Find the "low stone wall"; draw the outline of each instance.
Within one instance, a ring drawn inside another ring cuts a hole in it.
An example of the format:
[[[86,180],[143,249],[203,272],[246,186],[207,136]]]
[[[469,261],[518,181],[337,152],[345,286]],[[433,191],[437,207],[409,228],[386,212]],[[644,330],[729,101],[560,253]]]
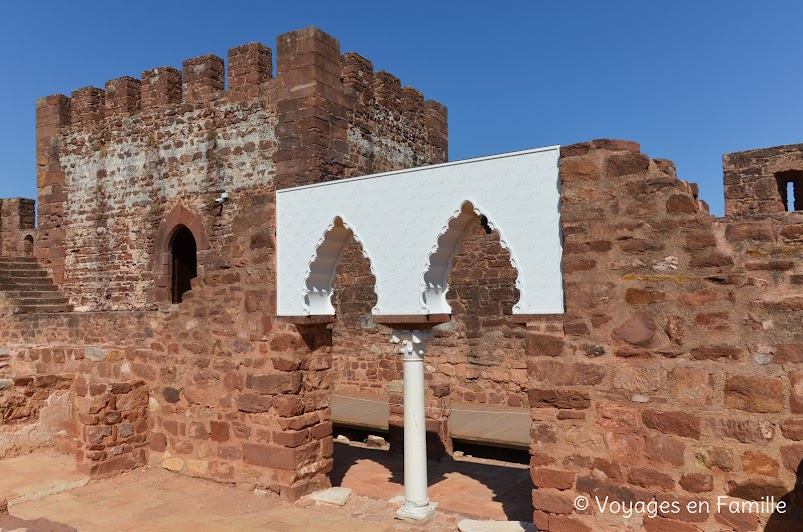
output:
[[[72,403],[69,389],[73,380],[73,375],[38,375],[34,376],[17,377],[9,379],[0,378],[0,458],[7,458],[27,453],[41,448],[52,447],[54,443],[54,437],[62,428],[63,422],[69,419],[72,413]]]
[[[75,437],[77,468],[93,477],[102,477],[141,466],[147,463],[146,451],[148,431],[148,391],[143,381],[100,383],[88,381],[81,375],[76,379],[74,388],[76,407],[76,415],[72,423],[68,423],[68,435]]]
[[[31,449],[30,445],[16,443],[28,439],[42,446],[55,446],[56,450],[75,455],[78,467],[93,476],[103,476],[148,463],[146,453],[148,430],[148,393],[144,383],[133,376],[132,366],[142,351],[147,351],[154,335],[158,333],[164,314],[143,312],[120,313],[75,313],[18,315],[5,318],[0,326],[0,379],[6,377],[8,382],[26,384],[19,389],[21,395],[29,394],[35,404],[43,403],[40,398],[47,395],[46,385],[58,388],[41,407],[41,422],[28,424],[23,431],[16,430],[11,438],[17,448]]]

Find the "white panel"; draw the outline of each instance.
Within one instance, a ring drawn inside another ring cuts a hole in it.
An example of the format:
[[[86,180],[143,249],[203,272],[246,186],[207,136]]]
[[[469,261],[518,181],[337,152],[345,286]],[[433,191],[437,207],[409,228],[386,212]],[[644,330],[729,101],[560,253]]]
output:
[[[562,254],[559,201],[558,147],[544,148],[286,189],[277,192],[278,315],[296,316],[331,312],[326,305],[309,305],[307,279],[318,248],[338,216],[362,245],[377,280],[377,303],[374,315],[418,315],[443,312],[438,303],[430,310],[424,300],[424,277],[439,239],[449,228],[450,221],[460,215],[463,204],[468,201],[476,211],[487,217],[492,228],[497,229],[519,273],[517,283],[521,298],[513,310],[513,314],[541,314],[564,313],[561,264]]]

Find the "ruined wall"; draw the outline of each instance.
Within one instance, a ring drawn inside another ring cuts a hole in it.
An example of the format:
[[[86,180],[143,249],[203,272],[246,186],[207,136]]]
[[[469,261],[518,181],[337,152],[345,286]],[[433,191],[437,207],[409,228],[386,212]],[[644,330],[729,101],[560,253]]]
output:
[[[0,256],[29,256],[33,254],[35,227],[35,200],[21,198],[12,198],[8,199],[0,199]]]
[[[56,433],[62,430],[63,422],[72,417],[72,403],[69,390],[73,380],[73,375],[37,375],[9,379],[0,377],[0,459],[28,453],[38,449],[52,447]]]
[[[149,425],[149,392],[143,381],[123,382],[94,382],[80,375],[74,385],[76,415],[73,421],[67,424],[67,435],[74,438],[77,469],[97,478],[146,465]]]
[[[145,464],[144,448],[148,437],[148,391],[133,375],[133,368],[143,351],[149,351],[155,336],[159,336],[164,314],[147,312],[123,313],[47,314],[16,315],[4,318],[0,324],[0,388],[7,384],[8,388],[0,389],[0,402],[11,407],[11,416],[5,415],[0,422],[0,447],[6,456],[49,446],[76,456],[77,465],[95,477]],[[137,389],[136,401],[127,391],[130,387]]]
[[[678,502],[679,512],[668,506],[655,518],[643,518],[645,530],[682,530],[757,529],[759,515],[717,512],[717,495],[753,500],[774,495],[778,499],[793,488],[801,457],[800,406],[801,302],[799,230],[803,215],[793,213],[750,218],[714,219],[696,196],[696,188],[676,179],[673,164],[641,154],[637,144],[621,141],[599,141],[562,148],[561,166],[566,314],[562,323],[530,323],[526,330],[532,418],[532,477],[538,489],[533,492],[536,526],[548,530],[615,530],[642,525],[642,516],[626,517],[598,510],[594,502],[582,513],[572,507],[577,494],[626,502]],[[686,509],[690,501],[709,501],[697,512]]]
[[[41,228],[37,253],[77,310],[150,310],[170,303],[165,260],[173,227],[159,228],[166,216],[180,205],[197,220],[193,235],[214,256],[232,235],[232,224],[243,198],[272,189],[369,173],[377,169],[394,169],[446,161],[445,108],[434,102],[425,102],[417,90],[399,87],[398,78],[363,67],[357,74],[351,66],[353,54],[340,57],[339,42],[314,27],[280,36],[277,40],[277,77],[273,78],[272,51],[258,42],[229,49],[227,69],[222,58],[210,54],[183,62],[183,72],[167,66],[143,72],[141,80],[125,77],[109,81],[104,90],[92,86],[74,91],[71,98],[52,96],[37,101],[37,139]],[[232,195],[223,209],[213,201],[224,190]],[[353,80],[359,73],[360,88],[342,78]]]
[[[131,373],[131,361],[138,350],[150,348],[150,344],[158,337],[166,314],[157,312],[110,313],[79,313],[18,315],[4,319],[0,328],[0,354],[2,362],[0,377],[13,377],[31,375],[70,374],[96,375],[100,378],[120,378]]]
[[[510,263],[509,253],[502,248],[497,233],[486,234],[478,217],[467,226],[460,249],[453,262],[447,299],[452,308],[453,322],[436,327],[436,339],[429,345],[426,361],[430,377],[450,383],[449,396],[452,400],[500,405],[521,406],[527,404],[527,380],[523,330],[511,324],[508,318],[519,295],[515,285],[517,273]],[[371,393],[386,394],[389,382],[402,379],[402,361],[397,349],[389,342],[389,329],[372,324],[370,313],[376,299],[370,265],[357,242],[352,241],[344,251],[335,279],[333,300],[338,319],[334,328],[333,360],[335,390],[340,393]]]

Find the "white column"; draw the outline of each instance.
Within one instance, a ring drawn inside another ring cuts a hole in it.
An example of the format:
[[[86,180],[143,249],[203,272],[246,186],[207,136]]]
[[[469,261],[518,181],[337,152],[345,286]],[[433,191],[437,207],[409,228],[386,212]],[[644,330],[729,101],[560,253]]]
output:
[[[427,343],[433,336],[432,330],[393,330],[392,343],[400,343],[403,358],[404,403],[404,502],[397,512],[397,517],[421,520],[433,516],[438,504],[430,502],[428,494],[425,416],[424,356]]]

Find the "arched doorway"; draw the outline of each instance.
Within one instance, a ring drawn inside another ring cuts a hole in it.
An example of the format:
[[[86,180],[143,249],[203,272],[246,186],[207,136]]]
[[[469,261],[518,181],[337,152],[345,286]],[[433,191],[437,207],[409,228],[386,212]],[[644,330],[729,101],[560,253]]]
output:
[[[170,245],[172,270],[171,277],[171,287],[172,303],[181,303],[184,294],[191,290],[191,280],[197,276],[197,247],[195,239],[191,231],[186,227],[181,226],[176,232],[173,237]]]

